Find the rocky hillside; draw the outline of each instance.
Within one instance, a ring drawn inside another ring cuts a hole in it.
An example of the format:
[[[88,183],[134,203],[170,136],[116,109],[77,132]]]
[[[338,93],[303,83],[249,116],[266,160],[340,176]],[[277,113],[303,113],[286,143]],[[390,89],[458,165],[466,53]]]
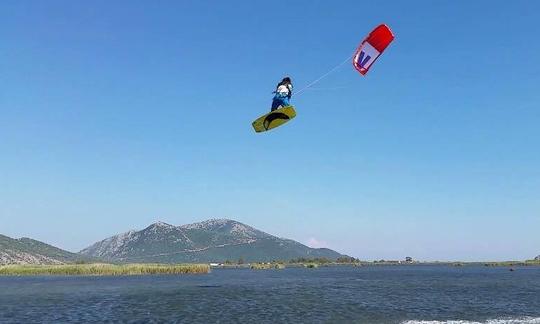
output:
[[[83,257],[77,254],[66,251],[44,243],[42,242],[27,238],[14,239],[0,234],[0,265],[11,264],[59,264],[75,262],[82,259]]]
[[[155,223],[140,231],[131,231],[111,237],[96,243],[80,252],[81,254],[110,261],[125,262],[159,262],[168,263],[191,262],[222,262],[226,260],[237,260],[241,258],[247,262],[256,261],[287,260],[300,257],[311,258],[322,257],[334,259],[344,255],[329,249],[314,249],[292,240],[276,237],[234,220],[222,219],[213,219],[203,222],[180,226],[175,226],[161,222]]]

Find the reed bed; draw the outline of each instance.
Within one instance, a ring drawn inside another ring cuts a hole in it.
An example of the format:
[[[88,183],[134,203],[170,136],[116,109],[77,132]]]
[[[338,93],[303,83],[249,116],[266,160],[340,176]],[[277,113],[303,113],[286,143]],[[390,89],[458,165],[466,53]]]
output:
[[[10,265],[0,266],[0,275],[22,276],[29,275],[53,275],[108,276],[150,275],[167,274],[204,274],[210,272],[210,266],[206,264],[125,264],[119,265],[98,263],[100,264],[76,264],[54,265]]]

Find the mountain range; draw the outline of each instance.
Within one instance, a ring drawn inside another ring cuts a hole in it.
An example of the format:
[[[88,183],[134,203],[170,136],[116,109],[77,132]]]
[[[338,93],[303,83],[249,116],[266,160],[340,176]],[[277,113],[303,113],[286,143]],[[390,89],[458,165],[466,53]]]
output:
[[[287,261],[294,258],[325,258],[334,260],[345,256],[335,251],[324,248],[311,248],[293,240],[277,237],[236,221],[227,219],[213,219],[188,225],[175,226],[161,222],[154,223],[142,230],[138,231],[133,230],[107,238],[88,247],[77,253],[72,253],[39,241],[28,238],[14,239],[0,234],[0,265],[11,264],[57,264],[100,261],[124,263],[133,262],[143,263],[148,262],[167,263],[212,262],[224,262],[228,260],[235,262],[241,259],[247,262],[281,260]],[[540,255],[534,259],[540,260]]]
[[[154,223],[140,231],[133,230],[107,238],[88,247],[77,253],[69,252],[39,241],[27,238],[14,239],[0,234],[0,264],[59,264],[80,262],[99,261],[125,263],[145,263],[149,262],[162,263],[219,262],[243,260],[247,262],[281,260],[287,261],[294,258],[321,258],[334,259],[345,256],[333,250],[322,248],[311,248],[293,240],[277,237],[236,221],[227,219],[213,219],[202,222],[179,226],[175,226],[161,222]]]
[[[202,222],[180,226],[176,226],[161,222],[155,223],[140,231],[131,231],[110,237],[82,250],[80,254],[113,262],[147,262],[170,263],[195,262],[223,262],[227,260],[236,261],[241,259],[246,262],[280,260],[288,260],[301,257],[306,258],[323,258],[334,259],[345,256],[333,250],[322,248],[311,248],[300,243],[289,239],[279,238],[236,221],[227,219],[213,219]]]

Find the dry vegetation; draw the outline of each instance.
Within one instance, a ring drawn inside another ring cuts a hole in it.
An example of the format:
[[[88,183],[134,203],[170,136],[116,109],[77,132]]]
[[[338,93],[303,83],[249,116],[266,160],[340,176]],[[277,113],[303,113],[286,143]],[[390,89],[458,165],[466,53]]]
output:
[[[98,264],[77,264],[55,265],[10,265],[0,266],[0,275],[10,275],[14,276],[33,275],[70,275],[93,276],[120,276],[135,275],[170,274],[203,274],[211,272],[208,264],[125,264],[121,265],[97,263]]]

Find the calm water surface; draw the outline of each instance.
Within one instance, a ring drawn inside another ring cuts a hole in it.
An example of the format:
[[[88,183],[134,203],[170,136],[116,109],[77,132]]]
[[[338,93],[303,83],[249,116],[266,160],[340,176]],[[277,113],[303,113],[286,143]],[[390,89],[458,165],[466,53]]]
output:
[[[224,323],[233,322],[256,323],[440,323],[540,323],[540,267],[523,267],[511,272],[506,268],[426,266],[384,266],[378,267],[334,267],[313,269],[291,268],[283,270],[215,269],[208,275],[114,277],[0,277],[0,323],[116,322],[135,323]]]

